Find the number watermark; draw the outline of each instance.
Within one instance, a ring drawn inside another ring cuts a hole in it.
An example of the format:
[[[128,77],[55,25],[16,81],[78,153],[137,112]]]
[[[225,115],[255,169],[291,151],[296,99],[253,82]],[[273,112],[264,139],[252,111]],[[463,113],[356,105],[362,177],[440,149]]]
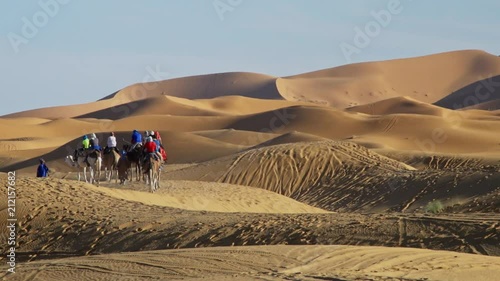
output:
[[[8,243],[7,263],[9,267],[7,268],[8,273],[15,273],[16,259],[16,227],[17,223],[16,210],[16,172],[9,172],[7,179],[7,201],[7,213],[8,211],[7,220],[8,238],[7,245]]]

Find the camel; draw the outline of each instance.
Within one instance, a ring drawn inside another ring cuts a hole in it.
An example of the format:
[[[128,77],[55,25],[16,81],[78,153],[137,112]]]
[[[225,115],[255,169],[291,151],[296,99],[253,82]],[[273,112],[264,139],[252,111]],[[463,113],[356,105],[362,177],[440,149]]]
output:
[[[118,161],[117,168],[118,177],[121,185],[125,184],[125,183],[129,178],[129,172],[131,165],[130,161],[126,158],[128,157],[120,157]]]
[[[102,159],[98,153],[94,153],[87,157],[87,164],[85,161],[86,155],[84,150],[80,149],[75,151],[74,155],[70,155],[66,156],[65,161],[69,166],[78,168],[78,181],[82,180],[81,179],[81,172],[83,169],[83,173],[85,182],[96,183],[98,187],[99,185],[100,172],[102,164]],[[87,178],[87,173],[86,171],[89,167],[90,175],[90,182]],[[95,170],[96,176],[93,175]]]
[[[151,154],[146,156],[146,160],[144,161],[143,168],[144,174],[146,174],[146,184],[150,184],[150,191],[153,193],[159,189],[160,185],[160,169],[161,161],[154,158],[153,154]]]
[[[113,176],[113,172],[116,171],[116,175],[115,179],[117,183],[118,181],[118,171],[117,171],[119,159],[120,159],[120,155],[113,149],[110,149],[108,153],[104,153],[102,161],[104,169],[105,175],[107,181],[110,182]]]
[[[134,164],[136,172],[136,177],[137,181],[141,181],[141,162],[143,158],[142,145],[140,145],[136,146],[133,150],[129,151],[129,147],[128,145],[124,145],[123,150],[128,151],[127,154],[127,158],[130,163],[131,167],[133,163]],[[131,182],[133,179],[133,168],[131,168],[130,177]]]

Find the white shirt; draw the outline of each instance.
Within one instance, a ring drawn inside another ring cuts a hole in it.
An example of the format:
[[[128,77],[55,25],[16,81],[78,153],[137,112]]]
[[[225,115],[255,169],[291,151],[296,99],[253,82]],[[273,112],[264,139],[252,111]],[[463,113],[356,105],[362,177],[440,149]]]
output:
[[[116,137],[114,136],[109,136],[107,142],[107,146],[111,148],[113,148],[117,146],[117,144]]]

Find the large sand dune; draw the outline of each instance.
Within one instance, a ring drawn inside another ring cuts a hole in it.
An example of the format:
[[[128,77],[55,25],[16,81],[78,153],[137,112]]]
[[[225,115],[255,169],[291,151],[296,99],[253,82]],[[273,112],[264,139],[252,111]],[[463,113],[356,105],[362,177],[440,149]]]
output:
[[[112,113],[108,118],[124,117],[134,112],[143,112],[142,106],[150,107],[154,112],[166,113],[170,106],[175,106],[177,110],[184,110],[186,115],[199,114],[205,115],[212,113],[177,105],[167,105],[167,101],[158,101],[166,107],[156,106],[156,102],[140,101],[165,95],[188,99],[204,99],[225,96],[239,96],[263,99],[285,99],[291,101],[299,101],[332,106],[338,108],[345,108],[403,96],[407,96],[421,102],[434,103],[440,106],[456,109],[499,99],[500,58],[481,51],[470,50],[444,53],[414,58],[353,64],[287,77],[279,78],[260,74],[239,72],[214,74],[180,78],[156,82],[135,84],[116,92],[99,101],[83,105],[67,106],[32,110],[8,115],[6,117],[64,118],[80,116],[102,116],[103,112]],[[115,108],[110,112],[107,108]],[[124,103],[130,106],[123,107]]]
[[[406,164],[382,156],[356,144],[345,142],[320,141],[279,145],[249,150],[241,153],[167,173],[165,176],[170,179],[215,181],[263,188],[295,199],[313,206],[334,211],[370,211],[397,210],[401,211],[421,209],[430,201],[438,199],[448,206],[465,204],[481,195],[493,195],[498,188],[497,183],[500,179],[500,165],[488,166],[472,159],[458,159],[443,157],[429,157],[413,162],[419,165],[425,164],[427,169],[418,170]],[[472,193],[471,186],[478,186]]]
[[[355,64],[277,79],[277,86],[282,96],[289,100],[301,100],[327,104],[339,108],[344,108],[401,96],[407,96],[422,102],[431,103],[442,101],[438,103],[447,107],[453,104],[464,104],[464,94],[470,93],[480,83],[475,83],[500,74],[500,58],[483,51],[459,51],[414,58]],[[495,94],[489,95],[488,99],[499,98],[497,89]]]

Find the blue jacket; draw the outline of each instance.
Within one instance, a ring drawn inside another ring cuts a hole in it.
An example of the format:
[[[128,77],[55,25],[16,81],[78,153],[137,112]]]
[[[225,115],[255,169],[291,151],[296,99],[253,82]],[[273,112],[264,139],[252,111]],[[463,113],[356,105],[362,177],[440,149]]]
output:
[[[156,148],[157,146],[156,152],[159,152],[160,150],[160,141],[156,139],[152,140],[156,143]]]
[[[133,144],[138,143],[142,143],[142,135],[138,132],[137,131],[132,134],[132,136],[131,143]]]
[[[49,168],[44,164],[40,164],[37,169],[37,177],[46,177],[48,176]]]

